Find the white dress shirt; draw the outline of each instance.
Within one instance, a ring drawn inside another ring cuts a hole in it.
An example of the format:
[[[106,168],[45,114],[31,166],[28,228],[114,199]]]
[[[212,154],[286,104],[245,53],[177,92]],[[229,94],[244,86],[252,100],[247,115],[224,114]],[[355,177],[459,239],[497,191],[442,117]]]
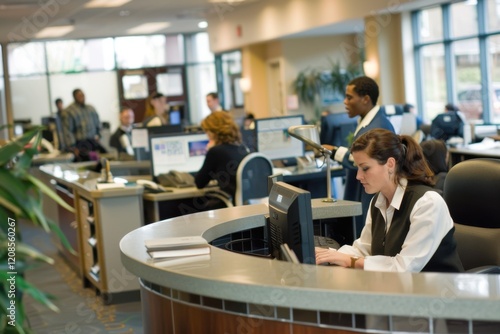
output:
[[[359,239],[355,240],[352,246],[346,245],[337,250],[346,254],[364,257],[364,269],[372,271],[418,272],[422,270],[434,254],[442,240],[453,226],[453,222],[446,203],[440,194],[434,191],[427,191],[421,198],[417,200],[410,214],[410,228],[402,246],[402,250],[394,257],[379,255],[371,256],[372,226],[372,219],[370,214],[367,215],[366,222]],[[375,207],[379,209],[386,223],[386,231],[389,230],[395,210],[399,210],[407,184],[407,179],[402,179],[401,184],[397,188],[392,201],[388,207],[386,198],[382,195],[378,196]]]

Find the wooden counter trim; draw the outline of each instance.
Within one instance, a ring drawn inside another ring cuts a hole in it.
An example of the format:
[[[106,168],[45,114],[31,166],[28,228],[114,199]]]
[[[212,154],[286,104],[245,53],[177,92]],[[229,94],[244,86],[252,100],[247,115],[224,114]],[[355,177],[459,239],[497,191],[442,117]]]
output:
[[[144,333],[163,333],[167,334],[182,333],[242,333],[265,334],[269,333],[298,334],[307,333],[330,334],[338,334],[373,333],[373,329],[369,331],[350,328],[344,328],[330,324],[321,323],[311,318],[312,313],[316,314],[316,319],[327,319],[320,316],[319,312],[281,308],[277,308],[273,306],[257,305],[226,300],[220,300],[210,297],[206,297],[166,288],[141,280],[141,296],[143,308]],[[332,313],[330,319],[337,317]]]

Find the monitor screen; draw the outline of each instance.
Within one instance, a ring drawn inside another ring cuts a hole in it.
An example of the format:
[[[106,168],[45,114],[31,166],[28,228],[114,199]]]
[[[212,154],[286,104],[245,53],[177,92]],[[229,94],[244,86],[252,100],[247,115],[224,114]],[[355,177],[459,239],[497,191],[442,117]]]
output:
[[[149,146],[149,138],[151,135],[162,134],[179,134],[183,133],[183,129],[180,124],[172,125],[155,126],[149,127],[141,127],[133,128],[131,133],[132,145],[134,153],[136,160],[142,161],[146,160],[150,160],[151,156]]]
[[[283,244],[287,244],[289,248],[293,251],[301,263],[315,264],[314,238],[311,201],[311,197],[309,192],[282,182],[278,181],[273,186],[269,195],[269,211],[268,230],[270,250],[273,257],[282,260],[287,260],[281,249]]]
[[[255,124],[257,151],[265,155],[272,160],[287,159],[305,155],[304,148],[304,143],[297,139],[290,136],[288,132],[288,127],[295,125],[301,125],[305,122],[302,114],[297,116],[287,116],[259,119],[255,119]]]
[[[154,181],[159,174],[167,173],[173,170],[182,172],[195,173],[202,167],[206,154],[206,147],[209,140],[207,135],[205,133],[201,134],[181,134],[177,135],[161,134],[150,135],[151,161],[152,174]]]

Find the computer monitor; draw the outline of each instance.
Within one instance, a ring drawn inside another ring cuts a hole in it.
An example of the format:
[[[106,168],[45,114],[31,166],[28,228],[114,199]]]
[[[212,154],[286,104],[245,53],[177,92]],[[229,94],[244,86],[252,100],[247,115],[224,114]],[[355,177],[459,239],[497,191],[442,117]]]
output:
[[[203,164],[207,150],[206,147],[209,140],[207,134],[203,133],[201,134],[180,134],[176,135],[168,134],[155,134],[150,136],[151,160],[151,168],[153,180],[156,181],[158,175],[167,173],[173,170],[182,172],[195,173],[199,171]]]
[[[287,260],[281,250],[281,245],[286,244],[295,254],[301,263],[315,264],[314,236],[311,203],[311,197],[309,192],[280,181],[273,184],[273,186],[269,195],[269,218],[267,223],[269,239],[269,245],[272,256],[280,260]]]
[[[150,160],[151,158],[149,142],[149,138],[151,135],[162,134],[179,134],[183,133],[183,127],[179,124],[172,124],[168,125],[147,127],[137,127],[132,129],[131,135],[135,158],[139,161]]]
[[[278,160],[294,158],[296,157],[305,155],[305,148],[303,142],[290,136],[287,129],[291,126],[304,124],[304,119],[303,115],[298,115],[296,116],[286,116],[258,119],[255,120],[256,141],[257,145],[256,147],[258,152],[262,153],[272,160]]]

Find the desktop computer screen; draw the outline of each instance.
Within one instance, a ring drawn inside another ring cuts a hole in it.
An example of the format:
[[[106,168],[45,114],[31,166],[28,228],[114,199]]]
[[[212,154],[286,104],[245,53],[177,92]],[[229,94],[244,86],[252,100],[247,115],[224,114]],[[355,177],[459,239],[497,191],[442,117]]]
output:
[[[153,135],[161,134],[179,134],[183,133],[183,127],[179,124],[171,124],[169,125],[158,126],[148,127],[137,127],[132,129],[131,137],[132,141],[132,146],[134,150],[135,160],[141,161],[150,160],[151,158],[149,142],[149,137]]]
[[[180,134],[174,135],[170,134],[152,134],[150,137],[151,159],[152,177],[155,180],[159,174],[164,174],[173,171],[192,173],[196,172],[202,167],[205,157],[207,151],[206,147],[209,140],[207,134]]]
[[[257,151],[265,155],[272,160],[287,159],[305,155],[305,150],[304,143],[297,139],[290,136],[287,129],[291,126],[304,124],[304,119],[303,115],[298,115],[296,116],[286,116],[269,118],[257,119],[255,120],[256,142],[256,147]]]
[[[269,197],[269,216],[267,224],[268,230],[270,250],[273,257],[280,260],[288,260],[289,256],[283,252],[282,244],[286,244],[289,248],[297,257],[301,263],[315,264],[314,236],[311,203],[311,197],[309,192],[280,181],[273,183]]]

